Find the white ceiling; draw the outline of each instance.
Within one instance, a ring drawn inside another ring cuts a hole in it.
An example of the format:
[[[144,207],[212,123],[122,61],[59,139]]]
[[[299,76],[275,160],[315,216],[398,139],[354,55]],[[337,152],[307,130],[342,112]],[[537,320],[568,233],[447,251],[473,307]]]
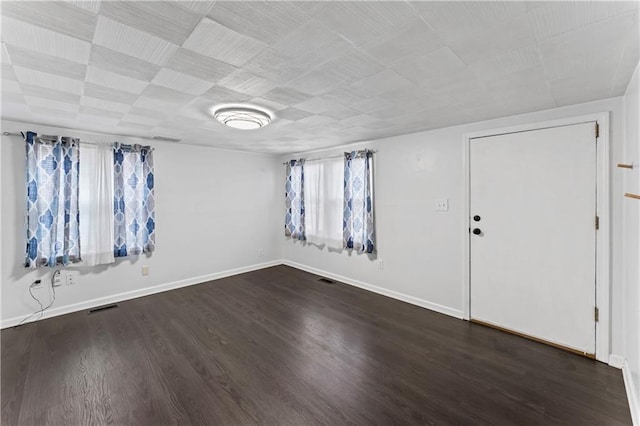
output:
[[[274,153],[303,151],[493,118],[622,95],[639,60],[638,2],[320,2],[80,1],[54,2],[2,1],[2,118],[12,120],[126,135],[176,137],[186,143]],[[241,102],[263,106],[276,116],[272,124],[260,130],[246,131],[228,128],[212,119],[208,110],[217,104]]]

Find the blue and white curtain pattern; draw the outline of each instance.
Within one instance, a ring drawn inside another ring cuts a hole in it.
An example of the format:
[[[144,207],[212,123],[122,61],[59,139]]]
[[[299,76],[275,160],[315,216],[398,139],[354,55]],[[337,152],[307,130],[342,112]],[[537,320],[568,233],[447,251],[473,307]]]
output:
[[[26,173],[27,195],[27,208],[26,223],[27,241],[25,266],[31,268],[46,266],[66,265],[80,261],[79,217],[78,201],[79,175],[79,140],[75,138],[55,136],[40,136],[30,131],[25,134],[27,168]]]
[[[359,252],[373,253],[375,248],[374,219],[372,192],[373,179],[372,174],[372,154],[370,150],[357,152],[345,153],[344,186],[343,244],[343,248],[355,250]]]
[[[127,145],[116,142],[114,148],[114,257],[121,257],[155,251],[154,173],[152,148],[148,146],[134,145]]]
[[[285,227],[285,235],[294,239],[305,240],[304,215],[305,217],[304,198],[304,159],[292,160],[286,164],[286,175],[285,196],[286,204]]]

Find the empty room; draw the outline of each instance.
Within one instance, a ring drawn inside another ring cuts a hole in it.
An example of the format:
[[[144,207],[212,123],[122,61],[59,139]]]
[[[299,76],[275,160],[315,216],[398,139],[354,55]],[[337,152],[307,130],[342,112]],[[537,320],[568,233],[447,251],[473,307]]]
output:
[[[0,277],[0,423],[4,425],[357,425],[427,424],[450,425],[640,425],[640,2],[634,1],[81,1],[1,1]]]

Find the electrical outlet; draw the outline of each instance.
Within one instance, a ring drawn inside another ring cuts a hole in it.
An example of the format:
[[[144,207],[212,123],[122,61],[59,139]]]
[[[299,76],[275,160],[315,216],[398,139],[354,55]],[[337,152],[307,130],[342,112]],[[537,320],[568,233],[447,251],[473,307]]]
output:
[[[384,268],[384,262],[381,260],[379,260],[378,263],[378,268],[381,270],[385,269]]]
[[[54,272],[53,281],[53,285],[54,287],[58,287],[62,285],[62,272],[60,271],[56,272]]]
[[[257,251],[258,257],[262,258],[264,253],[263,254],[263,249],[258,249]]]
[[[449,209],[448,199],[437,199],[435,203],[435,211],[439,211],[444,212],[448,211]]]
[[[150,271],[150,270],[149,266],[142,266],[142,275],[145,276],[149,275]]]
[[[75,273],[73,272],[67,272],[66,275],[66,283],[68,286],[75,285],[77,282],[77,277]]]

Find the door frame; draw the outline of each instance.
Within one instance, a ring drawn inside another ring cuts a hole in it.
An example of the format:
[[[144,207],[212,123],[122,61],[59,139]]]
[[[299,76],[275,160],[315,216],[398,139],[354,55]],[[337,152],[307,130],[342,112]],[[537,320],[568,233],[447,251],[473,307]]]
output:
[[[599,229],[596,235],[596,272],[595,295],[596,305],[599,311],[599,321],[595,322],[595,356],[597,360],[608,364],[610,353],[610,240],[609,165],[609,112],[601,112],[546,121],[478,131],[463,134],[463,168],[464,172],[462,202],[463,262],[462,269],[463,273],[462,292],[463,319],[470,320],[470,287],[471,283],[470,270],[470,235],[469,231],[470,215],[470,143],[473,138],[483,137],[571,125],[594,121],[599,124],[599,133],[596,149],[597,160],[596,171],[596,213],[599,217]]]

